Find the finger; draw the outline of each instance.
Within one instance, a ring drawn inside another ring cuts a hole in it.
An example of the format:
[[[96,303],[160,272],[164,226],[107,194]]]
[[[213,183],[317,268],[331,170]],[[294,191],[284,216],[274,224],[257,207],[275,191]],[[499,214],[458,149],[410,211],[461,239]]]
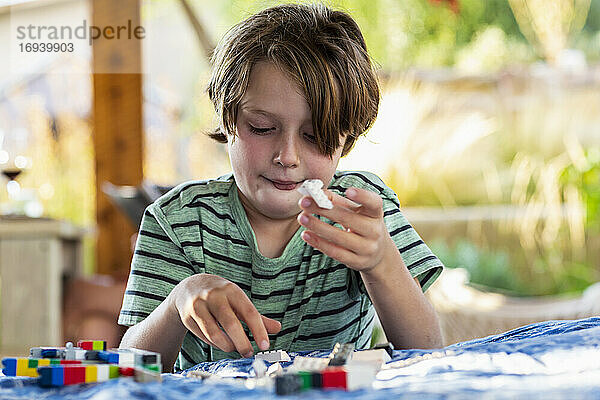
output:
[[[269,334],[275,334],[279,332],[281,330],[282,326],[280,322],[270,318],[261,315],[262,320],[264,325],[266,329]]]
[[[299,223],[308,230],[326,240],[348,249],[356,253],[361,253],[363,245],[366,242],[364,238],[354,233],[339,229],[339,228],[324,222],[313,216],[305,212],[299,214],[298,219]]]
[[[383,203],[382,199],[378,194],[368,190],[353,187],[349,187],[345,192],[345,195],[348,199],[357,203],[361,204],[360,213],[375,218],[379,218],[383,216]]]
[[[182,322],[187,329],[193,334],[209,345],[214,347],[218,347],[216,344],[211,341],[206,337],[197,323],[194,319],[193,317],[189,316],[186,320]],[[232,346],[233,348],[233,343]]]
[[[357,209],[353,210],[340,205],[342,204],[347,205],[346,199],[334,193],[333,195],[334,208],[329,210],[319,208],[309,197],[303,198],[301,201],[301,207],[307,214],[317,214],[327,218],[332,221],[338,223],[343,226],[345,231],[349,229],[352,232],[364,237],[369,237],[373,235],[374,231],[372,218],[357,213]],[[302,224],[302,221],[298,221]]]
[[[264,324],[260,314],[252,303],[244,293],[240,296],[237,292],[229,297],[229,303],[231,304],[236,315],[247,324],[258,347],[262,350],[267,350],[270,346],[267,330]]]
[[[214,316],[233,343],[237,351],[244,357],[249,357],[253,355],[253,350],[249,340],[244,331],[240,321],[235,314],[229,302],[227,297],[225,297],[208,304],[209,311]]]
[[[324,254],[342,263],[351,268],[356,265],[368,264],[368,260],[364,257],[357,254],[335,244],[327,241],[308,231],[304,231],[301,235],[302,239],[306,241],[310,245]]]
[[[226,352],[230,352],[235,350],[235,345],[219,326],[216,320],[207,308],[203,305],[199,305],[194,308],[195,314],[193,317],[194,321],[200,329],[205,338],[214,346]]]

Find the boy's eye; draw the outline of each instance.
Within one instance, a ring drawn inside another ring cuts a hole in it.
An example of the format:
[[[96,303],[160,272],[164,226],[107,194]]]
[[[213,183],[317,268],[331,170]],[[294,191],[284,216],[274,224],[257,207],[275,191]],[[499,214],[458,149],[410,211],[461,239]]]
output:
[[[305,139],[312,143],[316,143],[316,137],[313,135],[307,134],[305,133],[304,135]]]
[[[275,128],[259,128],[249,124],[250,131],[254,133],[259,135],[264,134],[274,129]]]

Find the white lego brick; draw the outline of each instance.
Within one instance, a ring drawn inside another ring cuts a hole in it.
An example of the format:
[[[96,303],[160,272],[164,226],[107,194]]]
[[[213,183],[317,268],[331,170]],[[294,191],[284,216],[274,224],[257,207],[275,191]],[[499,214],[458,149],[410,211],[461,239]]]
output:
[[[259,359],[255,359],[252,364],[253,369],[255,373],[255,377],[257,378],[261,378],[265,377],[267,371],[267,367],[264,361],[264,360]]]
[[[257,353],[255,357],[257,359],[263,360],[270,363],[281,362],[287,362],[291,361],[290,356],[285,351],[281,350],[273,350],[275,351],[261,352]]]
[[[327,209],[332,209],[334,204],[330,201],[322,189],[323,185],[322,181],[318,179],[310,179],[304,181],[300,188],[297,189],[301,194],[312,197],[319,207]]]
[[[278,362],[277,362],[268,367],[267,372],[266,371],[267,376],[272,377],[277,376],[283,374],[283,369],[280,363]]]
[[[109,365],[107,364],[98,364],[97,367],[97,381],[100,382],[104,382],[109,380]]]
[[[329,358],[309,357],[300,356],[296,356],[293,363],[292,368],[297,371],[301,371],[316,372],[321,371],[327,367],[330,360]]]
[[[373,350],[356,351],[353,353],[352,362],[363,363],[369,363],[378,366],[378,368],[381,368],[383,364],[390,361],[391,359],[388,353],[383,349],[377,349]]]
[[[142,367],[134,367],[134,380],[137,382],[161,382],[162,378],[161,374],[157,372],[148,370]]]
[[[376,365],[370,362],[361,362],[353,359],[350,363],[345,365],[347,383],[347,391],[356,390],[364,388],[371,388],[376,377],[376,375],[379,369]]]

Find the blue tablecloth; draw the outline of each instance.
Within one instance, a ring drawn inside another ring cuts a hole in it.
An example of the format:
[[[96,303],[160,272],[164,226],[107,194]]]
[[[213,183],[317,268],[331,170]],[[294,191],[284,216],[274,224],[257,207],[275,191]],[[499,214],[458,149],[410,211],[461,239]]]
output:
[[[467,397],[512,399],[517,398],[552,398],[579,399],[600,398],[600,316],[574,321],[548,321],[529,325],[504,333],[453,345],[437,350],[411,350],[395,351],[393,359],[377,376],[373,389],[350,392],[310,390],[297,396],[306,398],[403,399],[450,399]],[[34,378],[0,377],[0,399],[111,399],[221,399],[225,398],[248,399],[268,399],[277,397],[273,392],[262,389],[248,389],[242,385],[204,383],[200,380],[183,377],[177,374],[163,374],[163,383],[137,383],[127,378],[120,378],[105,383],[69,386],[60,388],[46,389],[37,386]],[[195,368],[227,376],[247,377],[251,375],[251,360],[241,359],[198,364]],[[299,354],[326,355],[328,351],[305,353],[290,353],[291,357]]]

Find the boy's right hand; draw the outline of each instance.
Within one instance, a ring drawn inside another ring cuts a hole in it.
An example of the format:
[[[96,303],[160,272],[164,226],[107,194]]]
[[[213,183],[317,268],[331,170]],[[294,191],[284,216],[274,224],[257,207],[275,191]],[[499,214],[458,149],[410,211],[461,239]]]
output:
[[[171,294],[171,303],[175,308],[184,326],[203,341],[226,352],[238,351],[243,357],[250,357],[254,354],[249,340],[245,333],[240,321],[244,321],[251,331],[259,349],[264,350],[269,350],[269,343],[268,334],[273,334],[281,331],[281,324],[277,321],[261,315],[240,287],[233,283],[217,275],[205,274],[198,274],[189,277],[180,282],[173,290]]]

